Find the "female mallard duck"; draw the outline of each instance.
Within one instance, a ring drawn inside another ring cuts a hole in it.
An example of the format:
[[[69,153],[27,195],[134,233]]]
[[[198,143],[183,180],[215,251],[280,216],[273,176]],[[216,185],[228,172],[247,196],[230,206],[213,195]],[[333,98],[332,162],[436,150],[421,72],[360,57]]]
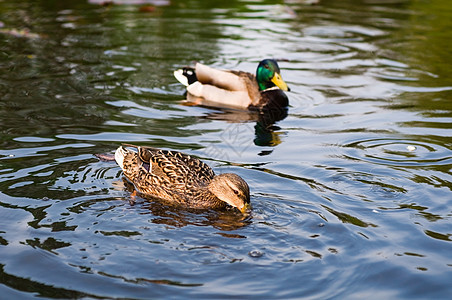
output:
[[[284,108],[288,106],[288,99],[284,91],[290,90],[280,75],[280,69],[276,61],[272,59],[265,59],[260,62],[257,68],[256,75],[241,71],[217,70],[199,63],[197,63],[193,69],[188,67],[174,71],[174,75],[178,81],[187,86],[188,96],[193,96],[203,99],[202,104],[213,106],[228,106],[245,109],[263,109],[267,108],[272,110]]]
[[[115,152],[115,160],[121,168],[125,176],[141,194],[162,199],[170,202],[184,205],[193,208],[205,208],[222,209],[230,205],[244,213],[250,209],[250,197],[248,184],[239,176],[232,173],[225,173],[216,176],[209,166],[197,159],[179,152],[162,150],[149,147],[143,147],[131,145],[126,146],[137,148],[136,152],[121,145]]]

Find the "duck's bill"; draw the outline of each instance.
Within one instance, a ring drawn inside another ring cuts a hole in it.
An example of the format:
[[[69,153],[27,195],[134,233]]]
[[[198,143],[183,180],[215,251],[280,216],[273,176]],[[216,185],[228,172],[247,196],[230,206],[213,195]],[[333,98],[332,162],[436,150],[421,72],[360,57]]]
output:
[[[251,212],[251,205],[248,203],[246,203],[240,210],[242,214],[247,214]]]
[[[283,79],[279,73],[275,73],[275,74],[271,80],[272,82],[282,90],[285,91],[290,91],[290,89]]]

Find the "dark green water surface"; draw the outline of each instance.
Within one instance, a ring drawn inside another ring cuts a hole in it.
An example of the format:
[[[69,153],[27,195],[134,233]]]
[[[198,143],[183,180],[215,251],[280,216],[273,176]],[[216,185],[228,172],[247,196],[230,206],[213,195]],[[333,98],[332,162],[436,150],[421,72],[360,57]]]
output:
[[[333,1],[321,0],[316,6],[299,1],[162,1],[143,12],[139,5],[104,6],[86,1],[0,1],[0,299],[27,298],[180,298],[331,299],[450,299],[452,292],[452,77],[451,59],[452,7],[448,0]],[[124,182],[118,165],[97,160],[92,153],[111,153],[123,142],[179,150],[200,157],[218,173],[236,172],[250,184],[253,214],[245,219],[233,212],[189,211],[134,196]],[[184,89],[173,77],[172,70],[198,61],[221,68],[233,68],[254,72],[259,60],[269,57],[281,59],[282,75],[291,88],[288,116],[266,130],[253,114],[182,105]]]

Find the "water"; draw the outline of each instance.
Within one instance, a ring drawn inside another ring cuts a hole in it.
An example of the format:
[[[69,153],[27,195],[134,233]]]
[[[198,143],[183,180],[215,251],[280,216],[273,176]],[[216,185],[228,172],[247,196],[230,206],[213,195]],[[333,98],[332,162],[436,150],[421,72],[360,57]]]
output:
[[[4,298],[231,298],[419,298],[450,298],[452,274],[451,178],[452,90],[450,63],[451,8],[448,1],[321,1],[317,6],[289,0],[285,5],[264,1],[239,1],[229,4],[219,1],[172,1],[144,12],[134,5],[103,6],[75,0],[62,2],[40,1],[0,1],[0,292]],[[200,157],[218,172],[236,172],[250,184],[253,214],[247,219],[233,212],[193,211],[170,207],[133,196],[115,163],[98,161],[92,153],[112,152],[122,141],[178,150]],[[172,77],[172,70],[196,61],[223,68],[234,68],[254,72],[258,61],[265,57],[279,58],[284,80],[291,86],[289,115],[265,131],[253,114],[182,105],[184,88]]]

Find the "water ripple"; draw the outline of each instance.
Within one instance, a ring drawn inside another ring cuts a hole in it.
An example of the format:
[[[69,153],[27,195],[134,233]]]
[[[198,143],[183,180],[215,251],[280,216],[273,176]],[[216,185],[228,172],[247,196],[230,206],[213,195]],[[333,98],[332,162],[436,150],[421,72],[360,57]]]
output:
[[[379,164],[383,164],[395,166],[415,167],[437,165],[446,165],[452,163],[452,152],[451,150],[439,145],[412,140],[383,138],[377,138],[375,139],[361,140],[348,143],[342,146],[347,149],[344,157],[355,160],[357,159]]]
[[[433,15],[436,4],[448,5],[447,0],[428,1],[285,1],[285,5],[241,1],[223,2],[215,9],[209,1],[174,1],[145,14],[132,5],[94,6],[95,0],[64,3],[66,9],[25,1],[0,1],[1,27],[29,28],[42,38],[36,39],[24,29],[20,37],[0,31],[0,295],[5,298],[149,298],[278,298],[427,298],[445,298],[451,294],[451,215],[450,79],[447,54],[450,16]],[[116,164],[94,158],[92,153],[111,152],[122,142],[134,142],[170,149],[183,149],[206,160],[218,173],[233,172],[243,176],[250,185],[253,212],[248,218],[232,211],[191,211],[135,196]],[[267,132],[257,124],[255,115],[218,111],[209,108],[180,105],[186,89],[172,77],[172,70],[199,61],[213,66],[255,72],[257,62],[266,56],[279,59],[283,77],[291,86],[289,114]]]

